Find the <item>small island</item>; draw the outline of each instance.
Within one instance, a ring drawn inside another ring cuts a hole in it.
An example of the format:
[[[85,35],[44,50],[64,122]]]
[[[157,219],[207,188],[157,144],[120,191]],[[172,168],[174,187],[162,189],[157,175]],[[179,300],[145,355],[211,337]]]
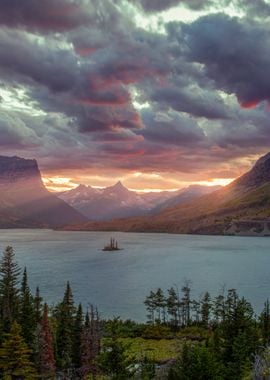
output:
[[[115,251],[122,250],[122,249],[118,247],[118,242],[113,238],[111,238],[109,244],[104,246],[105,247],[101,250],[104,251]]]

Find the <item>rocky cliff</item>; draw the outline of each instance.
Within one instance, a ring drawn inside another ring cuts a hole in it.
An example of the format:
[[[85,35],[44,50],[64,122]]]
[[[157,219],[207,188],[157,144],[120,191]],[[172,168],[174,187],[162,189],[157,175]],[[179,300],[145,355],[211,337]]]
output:
[[[38,166],[36,160],[28,160],[17,157],[10,157],[0,156],[0,228],[19,227],[46,227],[50,228],[69,223],[78,223],[87,220],[80,213],[48,191],[43,184]]]

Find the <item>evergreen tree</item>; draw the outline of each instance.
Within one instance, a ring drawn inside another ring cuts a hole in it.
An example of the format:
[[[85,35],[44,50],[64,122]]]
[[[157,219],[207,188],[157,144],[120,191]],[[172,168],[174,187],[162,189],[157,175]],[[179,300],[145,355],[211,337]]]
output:
[[[14,259],[15,255],[12,247],[7,246],[5,250],[2,258],[0,264],[0,315],[4,331],[7,332],[10,328],[11,324],[14,320],[18,318],[19,300],[18,281],[20,273],[20,270],[17,263]]]
[[[40,344],[39,340],[41,329],[41,322],[43,313],[41,304],[42,300],[41,296],[40,298],[39,288],[37,286],[35,295],[33,299],[34,322],[35,327],[34,334],[33,355],[35,364],[38,369],[40,365],[40,355],[39,350],[40,352]]]
[[[192,303],[192,310],[194,314],[196,324],[197,322],[197,325],[200,321],[201,315],[201,302],[197,301],[198,300],[193,300]]]
[[[76,311],[74,305],[73,297],[71,287],[68,281],[66,288],[63,300],[60,304],[57,311],[57,329],[56,334],[57,354],[57,358],[60,369],[65,370],[71,369],[73,365],[73,347],[74,325],[74,316]]]
[[[75,368],[80,368],[81,364],[81,359],[80,350],[82,337],[83,327],[83,314],[82,307],[81,303],[80,303],[77,309],[77,311],[74,324],[74,328],[73,349],[73,360]]]
[[[155,298],[155,293],[152,291],[151,291],[149,296],[147,296],[144,302],[145,305],[148,312],[147,316],[148,318],[148,323],[153,324],[154,324],[156,319],[155,314],[156,309]]]
[[[175,328],[178,326],[179,316],[179,301],[178,296],[174,287],[172,287],[168,290],[167,305],[167,311],[171,318],[171,323],[174,328]]]
[[[34,368],[33,364],[30,359],[31,351],[28,347],[21,335],[21,327],[17,322],[13,322],[11,326],[10,332],[6,334],[6,338],[3,343],[0,349],[0,369],[3,375],[3,378],[32,380],[36,378],[36,372]]]
[[[184,325],[189,325],[191,320],[190,316],[191,314],[191,306],[192,302],[190,296],[191,290],[190,285],[190,281],[185,281],[185,283],[181,290],[182,290],[183,295],[182,300],[182,321]]]
[[[203,326],[207,328],[209,324],[211,308],[212,308],[210,295],[209,292],[206,292],[203,297],[201,303],[201,319]]]
[[[43,379],[51,379],[55,377],[55,370],[56,372],[54,353],[54,345],[53,338],[49,322],[48,313],[48,307],[45,302],[44,308],[39,335],[39,367],[42,380]]]
[[[223,380],[223,366],[219,363],[210,349],[202,345],[190,345],[184,344],[183,348],[182,353],[176,364],[170,371],[168,376],[168,380]]]
[[[260,316],[260,323],[262,334],[263,340],[263,344],[266,345],[264,346],[269,345],[270,333],[270,308],[269,301],[268,298],[266,302],[265,302],[263,311]]]
[[[35,323],[38,324],[41,322],[42,316],[42,297],[40,296],[40,292],[39,287],[37,287],[34,299],[34,305],[35,319]]]
[[[221,294],[216,297],[213,304],[213,313],[215,320],[216,324],[217,323],[221,321],[222,323],[225,319],[226,308],[225,305],[225,299],[224,294]]]
[[[26,268],[24,270],[20,293],[20,301],[19,316],[18,321],[22,328],[22,333],[25,340],[29,347],[32,347],[34,343],[34,334],[36,330],[35,312],[33,298],[31,294],[30,289],[28,285],[27,273]]]
[[[221,361],[226,365],[225,378],[232,379],[241,379],[246,370],[247,364],[251,367],[251,356],[255,351],[258,344],[258,333],[256,325],[253,319],[253,310],[250,304],[244,298],[240,299],[236,296],[236,292],[230,293],[228,295],[230,299],[229,305],[224,322],[219,325],[215,331],[218,336],[218,347]]]
[[[111,380],[126,380],[133,377],[133,372],[129,368],[133,363],[133,359],[130,358],[127,353],[127,349],[125,345],[116,337],[118,336],[113,335],[112,338],[106,340],[103,346],[101,354],[99,356],[99,365],[102,372],[110,377]]]
[[[157,316],[156,321],[157,323],[161,323],[161,322],[165,323],[166,319],[166,300],[164,296],[164,294],[161,288],[158,288],[155,294],[154,298],[154,302],[155,308],[157,311]]]
[[[80,350],[81,354],[81,366],[80,371],[84,378],[91,373],[95,376],[98,371],[97,362],[97,358],[100,352],[100,348],[101,346],[100,342],[101,340],[99,315],[97,310],[95,310],[91,304],[90,315],[87,311],[85,323],[82,333]]]

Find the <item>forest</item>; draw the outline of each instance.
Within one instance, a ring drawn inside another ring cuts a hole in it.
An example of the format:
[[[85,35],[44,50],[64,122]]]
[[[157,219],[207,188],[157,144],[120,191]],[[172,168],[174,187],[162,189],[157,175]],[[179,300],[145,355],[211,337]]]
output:
[[[64,289],[63,300],[51,307],[42,299],[38,286],[34,294],[30,291],[26,267],[22,270],[16,262],[15,255],[12,247],[8,246],[3,253],[0,263],[0,378],[5,380],[22,379],[69,379],[124,380],[128,379],[209,380],[249,380],[270,379],[270,352],[269,348],[270,330],[270,305],[267,299],[260,315],[256,316],[250,303],[244,298],[239,296],[235,289],[225,289],[213,298],[207,291],[197,300],[193,299],[190,282],[186,281],[180,290],[175,286],[165,291],[159,288],[151,291],[144,301],[148,321],[143,323],[115,318],[108,320],[102,319],[97,308],[90,304],[84,311],[81,304],[75,305],[69,281]]]

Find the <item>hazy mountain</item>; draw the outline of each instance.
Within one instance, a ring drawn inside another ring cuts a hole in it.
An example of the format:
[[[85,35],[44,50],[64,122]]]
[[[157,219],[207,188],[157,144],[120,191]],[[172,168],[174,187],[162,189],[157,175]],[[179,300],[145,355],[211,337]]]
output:
[[[0,227],[54,227],[65,224],[82,222],[86,220],[80,213],[48,191],[43,184],[36,160],[28,160],[17,157],[10,157],[0,156],[0,189],[1,193],[0,202]]]
[[[158,202],[153,199],[148,199],[142,195],[128,189],[119,181],[113,186],[102,189],[95,189],[89,186],[80,185],[76,188],[61,194],[59,197],[85,215],[89,220],[109,220],[115,218],[136,216],[143,215],[149,212]],[[160,194],[159,200],[163,199]]]
[[[75,227],[73,229],[102,230],[115,230],[132,231],[155,232],[190,233],[220,234],[231,233],[240,228],[236,233],[241,233],[241,225],[250,225],[248,233],[262,232],[262,228],[269,228],[264,224],[267,224],[270,217],[270,153],[259,159],[253,168],[247,173],[237,179],[230,184],[212,193],[193,200],[189,202],[164,209],[156,215],[149,217],[145,217],[119,220],[105,223],[90,223]]]
[[[102,189],[95,189],[89,186],[81,185],[76,188],[59,195],[62,199],[83,214],[90,220],[108,220],[118,218],[138,216],[156,213],[166,207],[177,204],[183,203],[207,193],[216,190],[205,186],[193,186],[177,191],[172,192],[166,191],[157,193],[153,192],[145,193],[139,193],[129,190],[119,181],[115,185]]]
[[[209,186],[197,185],[195,184],[183,189],[179,190],[175,196],[175,194],[159,204],[152,210],[152,214],[156,214],[167,208],[173,207],[174,206],[178,206],[182,204],[187,203],[195,199],[203,196],[204,195],[212,193],[217,190],[221,188],[221,186]]]

